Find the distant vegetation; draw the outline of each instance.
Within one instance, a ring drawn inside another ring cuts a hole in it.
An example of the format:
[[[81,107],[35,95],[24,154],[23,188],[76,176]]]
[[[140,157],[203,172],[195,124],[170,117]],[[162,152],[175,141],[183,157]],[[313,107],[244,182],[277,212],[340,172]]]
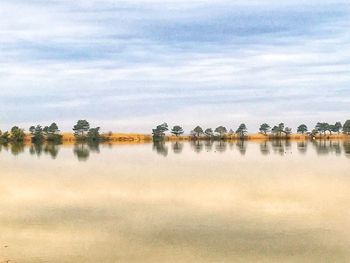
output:
[[[10,131],[4,132],[0,131],[0,144],[5,144],[10,143],[14,144],[21,143],[29,139],[32,143],[37,144],[48,143],[54,143],[58,144],[62,142],[63,137],[56,122],[48,126],[34,125],[29,127],[29,133],[25,133],[24,129],[17,126],[12,127]],[[100,135],[100,127],[90,128],[89,122],[85,120],[78,120],[76,125],[74,125],[73,130],[75,138],[77,142],[97,142],[106,141],[108,136]]]
[[[235,139],[244,140],[248,138],[248,130],[246,125],[242,122],[234,133],[233,129],[228,130],[225,126],[219,126],[214,129],[210,128],[202,128],[201,126],[197,126],[189,133],[190,139],[197,140],[222,140]],[[344,134],[350,135],[350,120],[348,120],[342,125],[340,121],[333,124],[331,124],[324,122],[318,122],[312,131],[309,130],[306,124],[300,124],[297,128],[297,132],[298,134],[312,138],[317,137],[329,137],[330,135],[343,133]],[[271,126],[267,123],[260,124],[259,133],[270,139],[289,139],[293,131],[290,127],[286,127],[284,123],[280,123],[276,125]],[[154,141],[163,141],[166,137],[166,133],[168,130],[168,123],[164,123],[159,125],[154,129],[152,131]],[[177,137],[185,133],[181,126],[177,125],[172,128],[170,132]]]
[[[153,140],[156,141],[162,141],[165,137],[165,132],[168,131],[168,124],[166,123],[164,123],[159,125],[154,129],[152,130]]]
[[[31,135],[31,139],[33,143],[42,143],[45,141],[59,143],[62,139],[62,135],[59,135],[60,131],[56,123],[53,123],[49,126],[45,126],[43,129],[41,125],[33,126],[32,125],[29,129]]]
[[[174,126],[169,130],[168,123],[162,123],[152,130],[153,141],[163,141],[167,136],[167,132],[180,139],[184,138],[188,138],[192,140],[231,140],[229,139],[244,140],[249,138],[247,125],[243,123],[235,129],[228,129],[224,126],[219,126],[214,129],[209,127],[205,128],[197,126],[184,137],[185,131],[179,124]],[[56,122],[46,126],[42,126],[39,124],[31,126],[27,132],[22,128],[15,126],[10,129],[10,131],[0,132],[0,146],[8,143],[15,144],[20,144],[26,141],[30,141],[35,144],[50,143],[54,143],[58,144],[62,142],[63,137]],[[346,120],[343,126],[339,121],[332,124],[325,122],[318,122],[311,131],[305,124],[300,124],[296,130],[298,134],[312,138],[327,138],[332,135],[338,135],[342,133],[346,135],[350,135],[350,120]],[[89,143],[96,143],[111,140],[112,132],[105,134],[101,134],[100,127],[90,127],[90,123],[86,120],[78,120],[72,129],[76,142]],[[259,128],[259,133],[263,136],[269,139],[289,139],[292,133],[292,129],[285,126],[284,122],[272,126],[267,123],[262,123]]]
[[[75,124],[73,128],[75,139],[79,142],[97,142],[106,141],[108,137],[100,135],[100,127],[90,128],[90,125],[88,121],[84,120],[78,120],[76,126]]]
[[[175,135],[176,136],[182,135],[184,132],[182,127],[177,125],[173,127],[171,131],[171,133]]]

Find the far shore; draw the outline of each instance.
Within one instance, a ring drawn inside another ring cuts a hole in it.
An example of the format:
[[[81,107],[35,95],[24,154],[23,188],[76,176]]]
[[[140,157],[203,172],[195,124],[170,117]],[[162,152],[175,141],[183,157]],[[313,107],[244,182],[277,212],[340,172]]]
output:
[[[103,134],[107,139],[109,143],[133,143],[152,142],[152,135],[148,134],[132,133],[114,133],[110,134]],[[205,136],[198,138],[192,136],[186,135],[174,136],[176,135],[168,135],[163,139],[166,141],[180,141],[203,140],[209,140]],[[317,134],[314,139],[321,140],[350,140],[350,135],[342,134],[331,134],[321,135]],[[244,140],[255,141],[268,140],[272,139],[267,135],[257,133],[255,134],[249,134],[245,136]],[[273,138],[275,139],[279,139],[286,140],[284,139],[293,140],[308,140],[312,138],[305,134],[291,134],[287,137]],[[76,143],[76,139],[73,133],[63,132],[62,135],[62,143],[67,144],[72,144]],[[239,136],[235,135],[225,135],[224,140],[240,140]],[[26,133],[25,142],[31,142],[31,135]]]

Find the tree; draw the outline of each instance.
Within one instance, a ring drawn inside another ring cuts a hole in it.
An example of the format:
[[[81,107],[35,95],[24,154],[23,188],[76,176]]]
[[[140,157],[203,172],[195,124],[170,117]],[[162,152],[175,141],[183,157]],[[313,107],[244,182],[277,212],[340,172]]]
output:
[[[208,137],[212,137],[213,135],[213,130],[211,128],[207,128],[204,132],[206,136],[207,135]]]
[[[331,135],[332,133],[333,132],[337,132],[335,125],[331,124],[330,126],[329,124],[329,131]]]
[[[99,130],[100,132],[100,127],[95,127],[97,128],[90,128],[87,134],[87,139],[90,141],[96,141],[94,142],[101,140],[101,136]]]
[[[266,134],[270,131],[271,127],[266,123],[265,123],[261,124],[261,125],[259,129],[260,133],[265,134],[263,135],[268,135]]]
[[[30,132],[33,137],[35,130],[35,126],[31,126],[29,129]]]
[[[25,137],[25,135],[24,130],[19,128],[20,127],[15,126],[11,128],[11,133],[10,138],[13,142],[17,143],[15,142],[23,142]]]
[[[44,138],[43,134],[43,130],[41,126],[42,125],[37,125],[34,130],[34,133],[32,135],[32,141],[35,143],[40,143],[42,142]]]
[[[6,132],[2,133],[0,137],[0,142],[3,143],[8,143],[10,139],[10,134],[7,130]]]
[[[291,128],[286,127],[286,129],[284,123],[280,123],[277,127],[276,125],[271,129],[273,130],[271,130],[274,135],[280,137],[282,137],[282,133],[286,134],[284,135],[289,135],[291,132]]]
[[[277,135],[279,133],[279,129],[278,126],[275,125],[271,130],[274,135]]]
[[[319,132],[315,127],[311,132],[310,135],[311,137],[315,137]]]
[[[308,130],[307,126],[304,124],[302,124],[298,126],[297,131],[299,133],[303,134],[307,132]]]
[[[180,126],[176,125],[175,127],[174,125],[171,131],[171,133],[175,135],[176,137],[184,133],[183,128]]]
[[[286,135],[290,135],[292,133],[292,129],[288,127],[287,126],[284,130],[284,132]]]
[[[59,134],[60,131],[57,124],[56,123],[52,123],[48,128],[47,125],[44,129],[46,134],[47,140],[53,142],[59,143],[62,139],[62,135]]]
[[[84,137],[85,134],[84,133],[88,131],[90,127],[89,121],[88,123],[86,120],[78,120],[77,124],[73,126],[74,135],[77,137]]]
[[[89,158],[90,152],[89,148],[87,148],[85,144],[76,144],[73,149],[74,153],[77,157],[79,161],[85,161]]]
[[[278,130],[279,136],[282,136],[282,134],[284,131],[284,123],[280,123],[278,126]]]
[[[350,133],[350,120],[348,120],[344,123],[343,128],[343,133],[349,135]]]
[[[338,133],[339,135],[341,128],[342,130],[342,126],[341,122],[337,122],[333,125],[331,125],[331,129],[332,131]]]
[[[199,126],[198,126],[194,128],[193,131],[194,132],[196,137],[200,137],[201,134],[203,134],[203,129]]]
[[[239,138],[244,138],[244,137],[247,133],[247,128],[245,124],[243,123],[241,124],[240,125],[236,131],[236,133],[241,137]]]
[[[59,129],[56,123],[52,123],[48,128],[47,130],[49,134],[57,134],[59,131]]]
[[[330,129],[330,125],[328,123],[324,122],[320,123],[322,122],[318,122],[315,127],[315,131],[316,129],[319,133],[323,133],[325,136],[327,130],[328,132]]]
[[[153,140],[157,140],[164,139],[165,135],[165,132],[168,131],[168,127],[167,123],[163,123],[159,125],[154,129],[152,129],[153,139]]]
[[[47,126],[46,125],[43,129],[44,134],[47,136],[49,133],[49,127]]]
[[[227,131],[226,127],[222,126],[220,126],[216,128],[215,131],[217,133],[219,133],[220,137],[223,137],[227,132]]]
[[[318,122],[315,127],[314,130],[315,130],[319,133],[321,133],[323,128],[322,125],[322,123]]]

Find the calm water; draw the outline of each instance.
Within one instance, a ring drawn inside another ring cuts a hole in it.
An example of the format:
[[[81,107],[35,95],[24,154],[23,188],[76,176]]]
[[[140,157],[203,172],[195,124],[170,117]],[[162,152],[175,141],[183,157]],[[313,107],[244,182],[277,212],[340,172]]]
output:
[[[350,142],[317,142],[301,143],[291,142],[207,143],[198,143],[119,145],[95,145],[26,147],[18,146],[1,148],[0,157],[0,261],[21,262],[178,262],[350,262]]]

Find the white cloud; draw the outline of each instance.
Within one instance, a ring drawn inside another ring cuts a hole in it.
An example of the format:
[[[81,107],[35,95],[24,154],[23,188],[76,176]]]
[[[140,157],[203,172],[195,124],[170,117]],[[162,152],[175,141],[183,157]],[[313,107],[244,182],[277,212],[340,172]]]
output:
[[[211,1],[195,1],[190,3],[183,1],[104,1],[3,1],[0,5],[0,111],[0,122],[3,128],[16,123],[24,125],[30,119],[48,122],[52,120],[63,123],[68,130],[75,120],[82,117],[100,122],[106,129],[147,131],[157,122],[166,121],[184,125],[188,129],[195,123],[214,127],[215,123],[230,126],[245,122],[255,130],[261,120],[276,122],[284,120],[291,126],[301,121],[311,123],[322,117],[330,121],[342,120],[346,118],[350,93],[350,34],[348,28],[350,21],[346,8],[340,10],[331,4],[344,4],[344,1],[321,1],[325,8],[313,1],[304,4],[290,1],[285,3],[293,7],[286,13],[287,7],[274,0],[264,1],[264,7],[256,1],[215,2]],[[342,15],[336,16],[328,9],[329,5]],[[271,28],[271,32],[260,26],[262,21]],[[303,12],[303,22],[296,21],[301,15],[299,11]],[[291,16],[286,18],[280,15],[279,11]],[[316,17],[312,6],[317,7],[318,12]],[[231,5],[240,6],[236,11]],[[270,16],[272,21],[263,20]],[[270,14],[269,7],[275,10]]]

